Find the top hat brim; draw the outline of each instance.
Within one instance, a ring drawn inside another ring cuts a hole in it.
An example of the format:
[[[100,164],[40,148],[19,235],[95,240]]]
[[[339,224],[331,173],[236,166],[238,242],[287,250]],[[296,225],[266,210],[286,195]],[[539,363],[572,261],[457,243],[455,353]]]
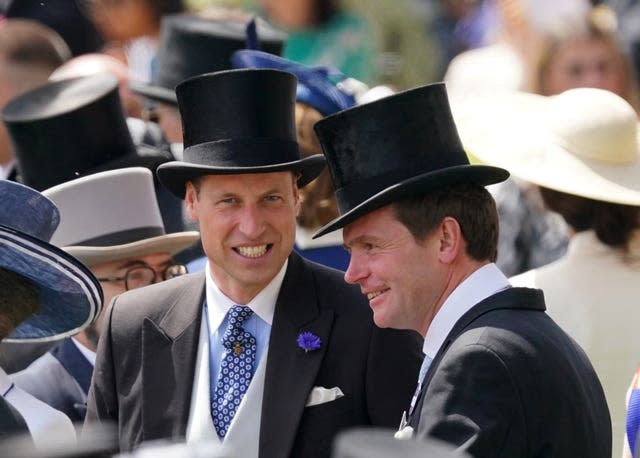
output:
[[[177,106],[178,104],[176,94],[174,90],[159,86],[155,86],[150,84],[136,83],[130,83],[129,89],[136,94],[155,101]]]
[[[0,225],[0,267],[13,272],[29,280],[37,290],[40,309],[17,326],[4,341],[13,342],[22,342],[26,341],[39,342],[53,341],[76,334],[94,322],[102,309],[103,295],[99,284],[87,267],[67,253],[51,244],[4,225]]]
[[[186,191],[186,182],[205,175],[218,175],[264,173],[268,173],[284,171],[290,171],[301,174],[298,180],[298,186],[302,187],[309,183],[321,173],[325,166],[325,160],[323,155],[318,154],[294,161],[267,165],[246,167],[234,166],[226,167],[195,164],[181,161],[172,161],[159,166],[156,173],[161,184],[165,186],[172,194],[184,199]]]
[[[423,194],[450,185],[466,183],[474,183],[481,186],[493,184],[506,180],[509,175],[509,171],[497,167],[482,165],[459,165],[426,173],[401,181],[386,188],[346,211],[341,215],[321,228],[313,235],[314,239],[343,227],[353,222],[357,219],[382,207],[393,202]],[[337,196],[339,208],[344,208]]]

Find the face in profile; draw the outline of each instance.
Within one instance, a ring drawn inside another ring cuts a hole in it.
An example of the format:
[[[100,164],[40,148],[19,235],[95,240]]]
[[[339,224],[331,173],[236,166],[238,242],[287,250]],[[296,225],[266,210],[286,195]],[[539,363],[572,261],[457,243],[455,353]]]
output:
[[[581,87],[590,87],[608,90],[626,98],[627,78],[623,58],[613,44],[598,38],[586,38],[573,40],[561,46],[550,60],[546,73],[543,77],[541,88],[544,95],[551,95],[558,94],[566,90]]]
[[[349,283],[358,284],[363,294],[367,296],[377,327],[401,329],[412,329],[424,335],[437,307],[442,301],[447,281],[446,266],[439,261],[440,241],[436,231],[426,237],[424,241],[418,242],[406,227],[397,220],[392,206],[387,206],[360,217],[343,229],[344,244],[351,256],[345,279]]]

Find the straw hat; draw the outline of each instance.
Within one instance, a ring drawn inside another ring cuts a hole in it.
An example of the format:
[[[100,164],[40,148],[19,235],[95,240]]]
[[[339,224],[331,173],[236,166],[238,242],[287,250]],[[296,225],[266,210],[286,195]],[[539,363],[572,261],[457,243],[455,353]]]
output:
[[[482,96],[461,100],[452,97],[452,110],[462,142],[468,152],[483,162],[508,169],[513,175],[537,185],[577,196],[613,203],[640,206],[640,173],[638,121],[635,111],[624,99],[608,91],[592,88],[577,88],[550,97],[518,92]]]
[[[29,341],[51,341],[75,334],[91,324],[100,313],[103,300],[102,291],[99,283],[87,268],[76,259],[50,243],[50,239],[59,222],[59,213],[54,203],[32,188],[7,180],[0,180],[0,268],[13,272],[29,280],[37,290],[40,303],[40,309],[16,327],[4,342]]]

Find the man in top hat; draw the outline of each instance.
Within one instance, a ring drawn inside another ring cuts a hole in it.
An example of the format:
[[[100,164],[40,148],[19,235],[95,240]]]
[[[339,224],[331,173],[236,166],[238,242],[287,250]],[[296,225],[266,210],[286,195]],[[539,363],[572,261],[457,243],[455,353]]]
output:
[[[90,175],[55,186],[43,192],[60,210],[61,222],[51,241],[84,263],[99,280],[107,303],[118,294],[187,273],[185,267],[174,263],[172,257],[198,240],[198,232],[165,233],[154,192],[153,177],[149,170],[140,167],[113,170]],[[95,355],[103,323],[103,314],[95,323],[72,337],[66,339],[31,364],[28,368],[11,376],[16,385],[42,401],[63,412],[74,422],[83,422],[86,411],[86,402],[95,360]]]
[[[379,329],[373,323],[370,311],[356,289],[343,283],[340,272],[304,260],[292,251],[295,237],[295,219],[299,206],[299,189],[318,175],[325,164],[321,154],[300,159],[295,133],[294,114],[296,79],[291,73],[271,70],[232,70],[198,76],[181,83],[176,89],[185,131],[184,159],[158,168],[159,180],[177,195],[184,198],[189,215],[200,223],[201,236],[208,259],[206,270],[115,297],[107,313],[89,396],[87,421],[117,421],[122,449],[132,449],[144,441],[169,437],[213,441],[212,453],[237,457],[329,457],[333,436],[346,427],[357,425],[393,426],[410,397],[420,364],[418,334]]]
[[[0,340],[18,342],[55,340],[78,332],[94,322],[102,307],[102,293],[98,282],[88,269],[76,259],[48,242],[59,223],[59,213],[54,203],[31,188],[6,180],[0,180]],[[11,406],[9,413],[24,421],[37,447],[43,448],[55,442],[62,443],[75,442],[75,431],[69,419],[62,413],[52,408],[23,391],[11,381],[4,370],[0,367],[0,397]]]
[[[495,203],[484,186],[507,179],[507,170],[483,165],[469,165],[452,118],[444,84],[433,84],[404,92],[339,113],[318,122],[315,127],[329,163],[341,215],[317,232],[316,237],[343,227],[343,240],[352,257],[344,280],[357,285],[368,299],[377,326],[418,331],[424,338],[424,359],[415,395],[402,422],[398,437],[433,438],[443,440],[476,457],[611,457],[611,423],[603,391],[595,371],[581,348],[546,315],[542,290],[513,287],[494,263],[497,253],[498,218]]]

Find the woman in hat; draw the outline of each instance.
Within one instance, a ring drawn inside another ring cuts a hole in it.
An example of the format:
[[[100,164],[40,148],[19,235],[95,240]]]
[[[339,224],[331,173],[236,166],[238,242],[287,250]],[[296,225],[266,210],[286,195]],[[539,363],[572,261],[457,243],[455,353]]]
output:
[[[567,253],[555,262],[511,278],[512,285],[534,287],[543,289],[549,315],[581,345],[591,360],[603,386],[612,417],[614,443],[619,446],[624,423],[624,395],[627,389],[629,377],[637,365],[640,335],[637,331],[640,312],[637,305],[640,291],[640,164],[637,115],[632,106],[617,94],[600,89],[579,87],[551,97],[520,93],[492,98],[492,108],[479,112],[482,101],[476,100],[459,109],[456,119],[464,145],[484,162],[505,167],[516,177],[539,186],[546,206],[561,215],[571,230]]]
[[[103,298],[99,283],[86,267],[77,260],[48,242],[59,222],[59,213],[54,203],[33,189],[11,181],[0,180],[0,340],[16,342],[49,341],[73,334],[92,324],[101,310]],[[68,417],[16,387],[5,372],[0,367],[0,395],[23,419],[37,447],[42,448],[55,444],[67,444],[75,441],[75,431]]]

